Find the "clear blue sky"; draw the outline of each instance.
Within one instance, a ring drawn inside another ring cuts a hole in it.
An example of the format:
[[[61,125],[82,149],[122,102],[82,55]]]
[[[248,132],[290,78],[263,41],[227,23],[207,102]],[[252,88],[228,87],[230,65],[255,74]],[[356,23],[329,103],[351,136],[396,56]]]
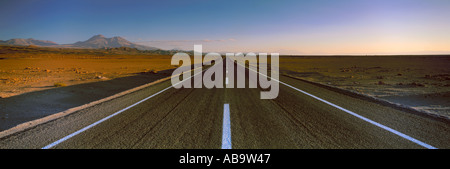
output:
[[[444,0],[291,0],[270,1],[258,0],[251,1],[241,0],[218,1],[214,0],[169,0],[165,1],[85,0],[4,0],[0,2],[0,39],[5,40],[13,38],[30,38],[55,41],[62,44],[85,40],[96,34],[102,34],[107,37],[121,36],[133,42],[168,49],[175,48],[192,49],[194,44],[203,44],[204,51],[259,52],[279,52],[283,54],[361,54],[414,53],[445,53],[450,51],[450,0]]]

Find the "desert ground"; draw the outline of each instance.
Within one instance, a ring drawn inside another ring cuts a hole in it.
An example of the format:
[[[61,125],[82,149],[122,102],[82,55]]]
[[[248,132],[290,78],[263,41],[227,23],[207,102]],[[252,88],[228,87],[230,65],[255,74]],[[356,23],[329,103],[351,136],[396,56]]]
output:
[[[152,54],[136,52],[131,49],[125,48],[112,50],[94,49],[64,49],[33,47],[0,46],[0,130],[7,129],[21,123],[43,117],[113,95],[120,92],[166,77],[170,76],[175,67],[170,64],[171,59],[171,55]]]
[[[37,51],[26,52],[30,51],[30,47],[11,47],[3,46],[3,52],[0,56],[0,97],[5,98],[33,91],[49,89],[56,87],[68,86],[77,84],[102,81],[139,74],[157,74],[158,71],[175,68],[170,63],[172,57],[168,55],[146,54],[138,54],[130,52],[120,53],[116,52],[99,54],[98,52],[105,52],[100,50],[92,50],[84,51],[80,49],[65,49],[61,51],[46,51],[46,49],[57,50],[49,48],[41,48],[31,47],[31,49]],[[18,52],[4,52],[12,49]]]
[[[110,96],[120,92],[170,76],[175,67],[170,64],[172,56],[168,54],[150,53],[129,48],[101,49],[70,49],[46,48],[31,46],[26,47],[10,46],[0,46],[0,131],[28,121],[43,117]],[[450,118],[450,56],[439,56],[280,56],[280,74],[330,86],[372,97],[409,107],[430,114],[437,115]]]
[[[411,56],[288,56],[280,57],[280,73],[286,75],[334,87],[385,100],[393,103],[407,106],[427,113],[436,114],[440,116],[450,117],[450,56],[441,55],[427,56],[416,56]]]

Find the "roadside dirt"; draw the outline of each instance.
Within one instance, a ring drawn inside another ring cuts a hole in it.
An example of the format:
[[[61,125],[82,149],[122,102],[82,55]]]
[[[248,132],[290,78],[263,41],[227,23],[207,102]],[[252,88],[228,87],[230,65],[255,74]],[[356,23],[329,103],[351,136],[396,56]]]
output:
[[[319,56],[306,56],[296,57],[280,57],[280,73],[306,80],[354,92],[410,107],[417,110],[448,117],[450,117],[450,56]]]
[[[121,92],[130,89],[170,76],[175,67],[170,64],[171,60],[171,56],[167,55],[147,54],[120,51],[113,53],[107,53],[103,50],[91,49],[61,49],[45,48],[0,46],[0,131],[28,121],[40,118],[91,102],[105,98]]]

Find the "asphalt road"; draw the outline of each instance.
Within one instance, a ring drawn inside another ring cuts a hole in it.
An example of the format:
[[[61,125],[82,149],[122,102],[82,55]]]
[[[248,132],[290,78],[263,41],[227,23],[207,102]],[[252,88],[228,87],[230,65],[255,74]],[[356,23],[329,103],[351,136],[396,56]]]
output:
[[[187,88],[177,89],[171,88],[170,80],[95,106],[37,126],[32,128],[0,139],[0,148],[147,148],[173,148],[218,149],[223,148],[225,136],[228,140],[229,148],[238,149],[283,148],[428,148],[410,140],[415,140],[435,148],[450,148],[450,122],[446,120],[415,114],[347,95],[296,79],[280,76],[280,85],[278,98],[270,100],[260,100],[260,88],[215,88],[211,89],[201,88]],[[356,116],[317,99],[319,98],[357,114]],[[224,113],[227,109],[229,113],[229,125],[224,124],[226,117]],[[318,98],[315,98],[298,91],[293,88],[304,91]],[[235,74],[249,72],[240,72],[235,68]],[[374,124],[379,124],[390,129],[381,127]],[[146,97],[145,101],[135,104]]]

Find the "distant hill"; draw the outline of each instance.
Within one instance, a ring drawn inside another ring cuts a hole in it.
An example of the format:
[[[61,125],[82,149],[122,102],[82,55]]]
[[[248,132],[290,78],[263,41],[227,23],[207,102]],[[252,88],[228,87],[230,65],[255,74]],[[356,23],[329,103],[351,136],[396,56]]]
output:
[[[0,45],[0,55],[5,54],[15,54],[10,56],[23,56],[22,53],[31,54],[37,54],[38,55],[46,53],[46,54],[77,55],[83,56],[84,55],[95,55],[98,57],[104,56],[121,55],[174,55],[175,53],[182,52],[186,53],[193,56],[193,51],[186,51],[164,50],[159,49],[155,50],[139,50],[135,48],[127,47],[105,48],[86,48],[64,47],[56,47],[54,46],[50,47],[31,45],[26,46],[20,45]],[[0,57],[0,59],[3,59],[4,55]],[[61,45],[55,45],[58,46],[63,46]]]
[[[96,35],[85,41],[75,42],[77,43],[72,44],[73,47],[86,48],[111,48],[126,47],[135,48],[141,50],[158,50],[158,48],[141,45],[135,44],[123,38],[118,36],[110,38],[107,38],[102,35]]]
[[[72,48],[93,48],[91,49],[100,48],[115,48],[124,47],[135,48],[139,50],[159,50],[159,48],[152,47],[141,45],[136,44],[129,41],[119,36],[110,38],[106,38],[105,36],[101,35],[96,35],[85,41],[80,41],[73,44],[65,44],[61,45],[51,41],[41,40],[36,40],[31,38],[27,39],[12,39],[4,41],[0,40],[0,45],[4,45],[27,46],[31,45],[47,47]]]
[[[46,46],[59,45],[56,43],[51,41],[45,40],[36,40],[31,38],[27,39],[23,39],[17,38],[16,39],[12,39],[4,41],[0,41],[0,44],[3,45],[10,45],[27,46],[31,45],[40,46]]]

